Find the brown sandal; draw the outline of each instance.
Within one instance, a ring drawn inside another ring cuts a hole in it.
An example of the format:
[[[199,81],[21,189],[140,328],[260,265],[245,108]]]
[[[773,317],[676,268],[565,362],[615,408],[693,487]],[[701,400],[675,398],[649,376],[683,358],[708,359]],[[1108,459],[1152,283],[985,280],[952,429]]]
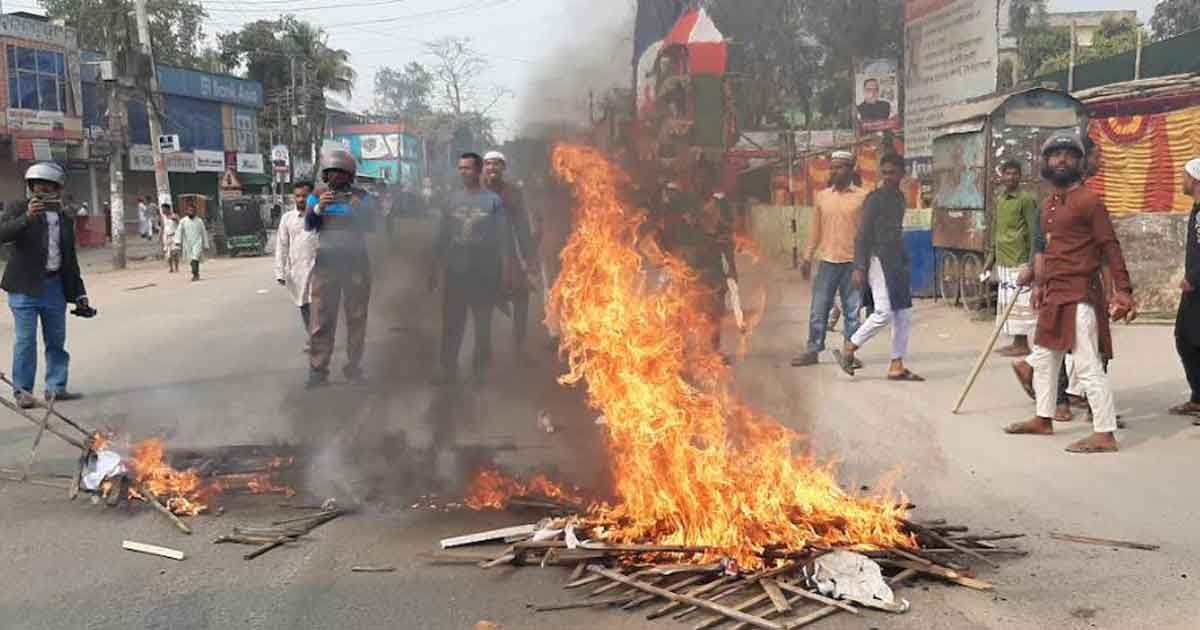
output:
[[[1200,416],[1200,404],[1191,402],[1188,402],[1171,407],[1168,411],[1171,415],[1184,416]]]
[[[920,382],[924,382],[926,379],[906,368],[904,371],[898,374],[887,374],[887,380],[897,381]]]

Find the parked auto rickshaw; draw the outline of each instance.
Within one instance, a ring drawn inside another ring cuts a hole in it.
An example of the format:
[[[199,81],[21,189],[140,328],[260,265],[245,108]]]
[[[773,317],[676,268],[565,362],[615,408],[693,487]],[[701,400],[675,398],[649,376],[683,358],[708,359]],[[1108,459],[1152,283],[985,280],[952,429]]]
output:
[[[260,202],[256,199],[247,198],[243,199],[227,199],[222,203],[225,249],[231,257],[246,251],[258,257],[265,253],[267,242],[267,236]]]
[[[987,246],[992,236],[992,220],[995,210],[999,166],[1012,158],[1022,166],[1022,187],[1036,193],[1042,189],[1040,147],[1051,135],[1067,132],[1083,138],[1089,118],[1083,104],[1065,92],[1043,88],[1033,88],[985,98],[949,108],[942,123],[934,129],[933,154],[933,206],[932,219],[933,245],[941,250],[938,293],[946,300],[973,309],[985,304],[991,292],[981,279]]]

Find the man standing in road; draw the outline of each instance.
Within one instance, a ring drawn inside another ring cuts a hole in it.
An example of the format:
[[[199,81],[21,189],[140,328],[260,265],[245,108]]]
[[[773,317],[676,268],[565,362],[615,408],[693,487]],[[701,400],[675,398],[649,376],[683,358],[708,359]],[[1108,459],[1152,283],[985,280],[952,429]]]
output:
[[[168,269],[169,273],[174,273],[178,271],[179,267],[179,257],[180,248],[175,242],[175,235],[177,231],[179,222],[171,205],[164,202],[161,207],[162,231],[162,239],[164,251],[164,256],[168,263]]]
[[[1004,325],[1004,332],[1012,337],[1011,344],[997,350],[998,355],[1010,357],[1024,357],[1031,352],[1028,339],[1035,327],[1036,317],[1030,305],[1030,293],[1022,288],[1018,281],[1023,269],[1028,267],[1032,253],[1035,227],[1039,215],[1036,198],[1030,193],[1021,190],[1022,166],[1016,160],[1008,160],[1001,165],[1000,173],[1003,189],[997,197],[992,229],[992,238],[984,268],[991,269],[994,262],[995,278],[999,285],[997,308],[997,321],[1003,318],[1010,304],[1017,302]]]
[[[148,240],[152,238],[153,234],[153,222],[151,216],[151,211],[144,197],[139,197],[137,206],[139,230],[139,235],[144,239]]]
[[[323,152],[320,169],[323,186],[307,198],[306,229],[318,235],[315,261],[311,272],[310,369],[307,384],[309,388],[326,385],[333,354],[339,309],[343,303],[347,329],[347,363],[342,373],[350,382],[359,382],[364,378],[361,363],[365,349],[365,339],[372,277],[365,234],[375,231],[377,210],[371,194],[354,186],[358,164],[348,150],[336,146]]]
[[[904,158],[891,152],[880,159],[880,187],[868,195],[864,203],[864,212],[856,243],[854,269],[851,280],[857,290],[869,283],[875,310],[846,342],[842,352],[834,351],[834,355],[843,371],[852,376],[857,368],[855,353],[888,324],[892,324],[892,345],[887,379],[895,381],[922,381],[926,380],[908,369],[903,362],[907,352],[912,323],[912,300],[910,286],[910,263],[903,239],[903,219],[907,204],[899,186],[904,174]]]
[[[0,243],[13,243],[12,256],[5,269],[0,287],[8,293],[8,302],[14,318],[14,330],[12,376],[15,387],[14,395],[21,408],[32,408],[37,404],[33,396],[37,367],[37,331],[40,318],[45,347],[45,395],[47,399],[74,400],[81,396],[67,391],[70,356],[65,348],[67,302],[76,304],[76,314],[90,318],[94,311],[89,305],[77,258],[73,218],[64,214],[60,195],[66,179],[65,171],[55,163],[44,162],[32,165],[25,173],[28,200],[8,204],[0,225]]]
[[[1189,400],[1170,409],[1171,414],[1197,417],[1193,424],[1200,425],[1200,298],[1196,291],[1200,284],[1200,209],[1200,157],[1188,162],[1185,167],[1183,191],[1195,200],[1189,219],[1187,232],[1184,277],[1179,286],[1182,293],[1175,326],[1176,348],[1181,360],[1191,393]]]
[[[463,188],[449,194],[433,248],[433,267],[429,281],[430,289],[436,289],[440,282],[443,286],[443,328],[440,371],[435,380],[436,384],[452,384],[457,381],[458,359],[469,311],[474,322],[475,344],[473,363],[473,378],[478,383],[484,380],[491,358],[491,313],[499,298],[502,259],[511,230],[501,198],[481,185],[482,157],[475,153],[465,153],[459,158],[458,169]]]
[[[294,209],[282,213],[277,231],[274,271],[276,281],[287,288],[299,310],[305,334],[304,352],[311,352],[309,337],[311,329],[310,307],[311,301],[311,276],[316,261],[318,240],[317,232],[305,229],[308,197],[312,194],[313,186],[306,181],[293,184]]]
[[[863,204],[868,192],[853,184],[854,155],[847,151],[837,151],[832,154],[831,187],[817,192],[812,212],[808,237],[801,269],[805,279],[811,279],[814,259],[816,263],[816,279],[813,283],[807,346],[804,352],[793,359],[791,365],[798,367],[818,364],[819,353],[825,349],[826,332],[835,297],[840,292],[845,321],[844,336],[848,341],[859,328],[858,314],[862,303],[862,290],[852,287],[851,280],[854,267],[855,244],[862,218]]]
[[[527,336],[531,294],[533,283],[531,277],[536,261],[537,243],[532,233],[530,213],[526,205],[522,189],[503,180],[507,165],[506,157],[498,151],[491,151],[484,155],[483,183],[486,189],[498,195],[502,200],[511,233],[503,236],[505,240],[501,284],[502,299],[511,300],[515,351],[522,362],[531,360],[525,352],[524,342]]]
[[[192,276],[190,280],[194,282],[200,280],[199,271],[204,252],[211,248],[210,241],[204,221],[198,217],[195,205],[190,205],[186,211],[186,216],[179,222],[174,239],[175,245],[179,247],[183,258],[189,261]]]
[[[1034,388],[1037,399],[1037,416],[1008,426],[1005,431],[1012,434],[1052,435],[1056,400],[1056,385],[1064,353],[1071,352],[1078,381],[1086,394],[1093,413],[1093,434],[1066,447],[1072,453],[1116,452],[1119,446],[1115,437],[1117,422],[1109,379],[1103,368],[1103,356],[1112,356],[1109,319],[1132,321],[1136,316],[1129,275],[1107,209],[1097,194],[1082,185],[1084,148],[1080,140],[1071,135],[1054,135],[1043,145],[1044,176],[1053,187],[1040,218],[1046,250],[1035,258],[1033,306],[1039,310],[1034,346],[1030,361],[1034,366]],[[1102,265],[1107,265],[1114,283],[1110,305],[1102,286],[1097,280]]]

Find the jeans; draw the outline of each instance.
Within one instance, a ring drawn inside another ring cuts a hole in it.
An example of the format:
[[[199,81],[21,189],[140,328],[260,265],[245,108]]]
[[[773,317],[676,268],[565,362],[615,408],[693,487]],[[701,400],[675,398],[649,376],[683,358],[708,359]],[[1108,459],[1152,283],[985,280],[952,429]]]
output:
[[[64,348],[66,337],[66,305],[61,276],[56,275],[44,278],[42,295],[34,296],[16,293],[9,293],[8,302],[14,318],[13,381],[19,390],[33,393],[37,368],[37,330],[40,317],[45,348],[46,369],[45,376],[45,390],[53,395],[66,391],[70,356]]]
[[[852,287],[851,280],[853,269],[853,263],[834,263],[819,261],[813,285],[812,301],[809,322],[808,352],[820,352],[824,350],[826,334],[830,312],[834,302],[835,294],[840,292],[843,315],[845,320],[844,336],[848,341],[859,328],[859,313],[862,303],[862,291]]]
[[[443,331],[441,347],[441,363],[444,372],[448,377],[457,373],[458,359],[464,337],[468,314],[473,319],[475,333],[473,367],[475,374],[482,374],[490,363],[492,352],[491,326],[492,322],[492,311],[495,307],[498,290],[497,279],[484,277],[470,273],[446,272],[443,288]]]

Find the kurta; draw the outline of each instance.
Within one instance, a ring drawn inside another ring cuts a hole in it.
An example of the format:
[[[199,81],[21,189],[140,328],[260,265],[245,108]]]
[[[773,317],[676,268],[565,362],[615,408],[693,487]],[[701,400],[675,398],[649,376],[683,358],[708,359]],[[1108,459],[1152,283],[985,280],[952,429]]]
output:
[[[305,229],[305,213],[294,209],[283,214],[278,227],[274,269],[276,280],[285,280],[285,285],[297,306],[303,306],[311,302],[311,278],[316,259],[318,246],[318,232]]]
[[[848,263],[854,261],[856,240],[861,224],[864,200],[869,192],[857,186],[849,186],[844,191],[833,187],[818,191],[815,196],[808,237],[804,250],[804,259],[810,261],[818,260],[833,263]]]
[[[1069,351],[1074,345],[1075,338],[1076,304],[1089,303],[1096,309],[1101,355],[1112,357],[1112,346],[1105,297],[1099,274],[1102,264],[1107,264],[1117,292],[1132,293],[1132,287],[1121,249],[1105,205],[1098,195],[1086,187],[1078,184],[1065,192],[1054,191],[1047,198],[1040,219],[1045,242],[1044,271],[1041,281],[1044,293],[1039,314],[1035,344],[1052,350]]]
[[[1001,193],[997,199],[993,228],[993,251],[996,264],[1014,268],[1029,262],[1038,218],[1037,202],[1034,196],[1027,192],[1019,191],[1015,194]]]
[[[163,232],[162,237],[163,241],[164,253],[169,255],[173,250],[177,252],[179,248],[175,241],[175,235],[177,231],[179,223],[177,219],[171,218],[163,216]]]
[[[210,248],[210,242],[204,222],[198,217],[184,217],[179,223],[175,237],[175,243],[180,246],[182,259],[190,261],[202,261],[204,251]]]
[[[1193,206],[1188,225],[1185,259],[1185,279],[1194,289],[1182,294],[1177,316],[1175,334],[1190,345],[1200,346],[1200,222],[1197,217],[1200,213],[1200,203]]]
[[[913,307],[910,285],[910,263],[903,239],[903,219],[906,207],[906,199],[898,189],[880,188],[870,193],[865,200],[862,222],[857,237],[855,250],[855,269],[866,274],[870,268],[871,257],[879,257],[888,289],[890,308],[894,311]]]

